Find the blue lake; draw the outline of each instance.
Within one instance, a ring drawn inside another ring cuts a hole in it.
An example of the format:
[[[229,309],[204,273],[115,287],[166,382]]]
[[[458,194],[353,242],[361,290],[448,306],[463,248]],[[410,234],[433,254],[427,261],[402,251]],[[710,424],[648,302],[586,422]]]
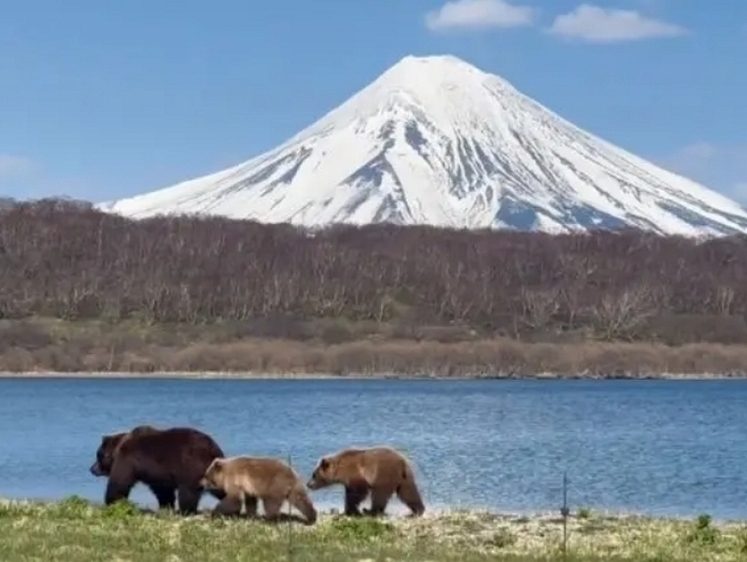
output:
[[[561,505],[563,472],[568,473],[568,499],[570,506],[688,516],[706,512],[716,517],[747,517],[747,381],[453,381],[85,379],[0,379],[0,498],[58,499],[75,494],[100,502],[105,483],[88,472],[101,436],[147,422],[159,426],[190,425],[211,433],[228,455],[247,454],[287,458],[305,479],[321,455],[354,445],[388,444],[403,450],[415,464],[427,507],[478,507],[501,511],[528,511],[556,509]],[[320,508],[342,507],[341,488],[312,493]],[[156,503],[148,490],[138,485],[131,499],[151,507]],[[394,498],[390,508],[394,513],[405,511]],[[201,506],[210,507],[215,501],[205,497]]]

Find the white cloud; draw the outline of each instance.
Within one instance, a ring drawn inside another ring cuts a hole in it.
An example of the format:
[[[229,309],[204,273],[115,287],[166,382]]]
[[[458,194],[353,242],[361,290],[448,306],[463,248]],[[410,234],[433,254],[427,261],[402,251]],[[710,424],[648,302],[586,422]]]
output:
[[[557,16],[550,29],[550,33],[569,38],[576,38],[593,43],[607,43],[639,40],[660,37],[673,37],[685,34],[687,30],[677,25],[646,17],[634,10],[610,9],[587,4],[582,4],[569,13]]]
[[[449,29],[472,29],[505,28],[527,26],[533,23],[535,15],[535,10],[527,6],[514,5],[505,0],[455,0],[445,4],[439,9],[428,13],[425,18],[427,27],[433,31],[443,31]]]
[[[668,164],[675,169],[692,173],[696,173],[702,171],[727,155],[732,156],[730,152],[740,149],[733,147],[726,147],[703,141],[700,141],[683,146],[672,155],[666,159]]]
[[[678,153],[677,157],[682,160],[683,163],[688,162],[700,165],[706,162],[714,157],[718,154],[718,150],[716,146],[707,142],[697,142],[683,147]]]
[[[16,178],[30,174],[34,168],[33,164],[30,159],[22,156],[0,153],[0,180],[7,179]]]

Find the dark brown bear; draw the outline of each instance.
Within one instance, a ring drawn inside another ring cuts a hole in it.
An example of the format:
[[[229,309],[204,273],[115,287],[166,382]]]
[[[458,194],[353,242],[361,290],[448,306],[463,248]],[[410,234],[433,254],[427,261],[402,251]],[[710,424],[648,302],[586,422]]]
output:
[[[425,508],[415,478],[414,471],[407,458],[401,453],[389,447],[381,446],[361,449],[349,448],[321,458],[313,472],[312,476],[306,486],[311,490],[318,490],[336,484],[343,484],[345,492],[345,501],[344,514],[350,516],[361,516],[359,506],[370,493],[371,497],[371,510],[364,510],[365,515],[382,516],[392,495],[396,494],[401,501],[410,508],[412,517],[423,515]]]
[[[200,481],[207,468],[215,458],[224,457],[224,453],[211,437],[196,429],[185,427],[179,427],[161,430],[144,424],[126,432],[103,436],[90,472],[95,476],[108,476],[108,481],[105,494],[105,503],[109,505],[119,500],[127,499],[132,488],[139,482],[149,487],[156,497],[160,508],[174,509],[178,492],[179,511],[183,514],[192,514],[196,512],[203,492]],[[210,494],[222,501],[225,495],[221,490],[209,490]]]

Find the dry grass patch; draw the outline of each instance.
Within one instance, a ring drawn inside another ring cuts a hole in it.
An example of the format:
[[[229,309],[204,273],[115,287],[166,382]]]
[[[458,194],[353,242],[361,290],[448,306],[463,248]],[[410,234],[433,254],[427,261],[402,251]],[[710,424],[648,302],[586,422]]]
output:
[[[128,349],[95,345],[86,347],[72,344],[53,344],[34,351],[13,347],[0,354],[0,372],[128,372],[132,373],[167,372],[212,372],[258,374],[327,374],[341,376],[383,376],[388,375],[434,377],[503,377],[524,378],[537,376],[559,378],[656,378],[681,375],[743,377],[747,372],[747,346],[724,346],[716,344],[687,345],[676,348],[653,344],[608,343],[592,342],[560,344],[523,343],[505,339],[452,343],[404,340],[362,340],[329,345],[316,341],[245,339],[226,343],[194,343],[183,346],[144,344]]]
[[[34,321],[6,322],[0,326],[0,372],[213,372],[269,374],[317,374],[369,376],[395,375],[435,377],[530,377],[649,378],[672,374],[699,376],[745,376],[747,372],[747,345],[727,345],[712,343],[689,344],[675,347],[654,343],[603,342],[592,340],[533,343],[498,337],[485,339],[473,332],[454,328],[453,333],[443,330],[427,337],[395,336],[390,326],[362,322],[324,321],[290,324],[239,326],[220,324],[206,326],[145,324],[131,321],[118,323],[49,321],[40,319]]]

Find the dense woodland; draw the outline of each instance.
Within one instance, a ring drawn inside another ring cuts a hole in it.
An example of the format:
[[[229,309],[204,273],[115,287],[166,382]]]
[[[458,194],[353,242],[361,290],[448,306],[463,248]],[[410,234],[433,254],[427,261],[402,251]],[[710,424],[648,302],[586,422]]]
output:
[[[26,203],[0,203],[0,318],[11,319],[46,316],[72,320],[102,318],[113,321],[130,318],[152,323],[273,322],[274,327],[294,319],[337,318],[401,324],[403,333],[417,325],[466,325],[485,335],[501,335],[529,341],[557,341],[586,338],[659,341],[670,344],[706,341],[747,343],[747,239],[743,237],[696,240],[632,231],[563,235],[501,231],[460,231],[421,227],[372,226],[331,228],[312,232],[288,225],[268,225],[220,218],[164,217],[135,221],[97,211],[87,204],[62,200],[44,200]],[[277,327],[272,335],[290,338]]]

